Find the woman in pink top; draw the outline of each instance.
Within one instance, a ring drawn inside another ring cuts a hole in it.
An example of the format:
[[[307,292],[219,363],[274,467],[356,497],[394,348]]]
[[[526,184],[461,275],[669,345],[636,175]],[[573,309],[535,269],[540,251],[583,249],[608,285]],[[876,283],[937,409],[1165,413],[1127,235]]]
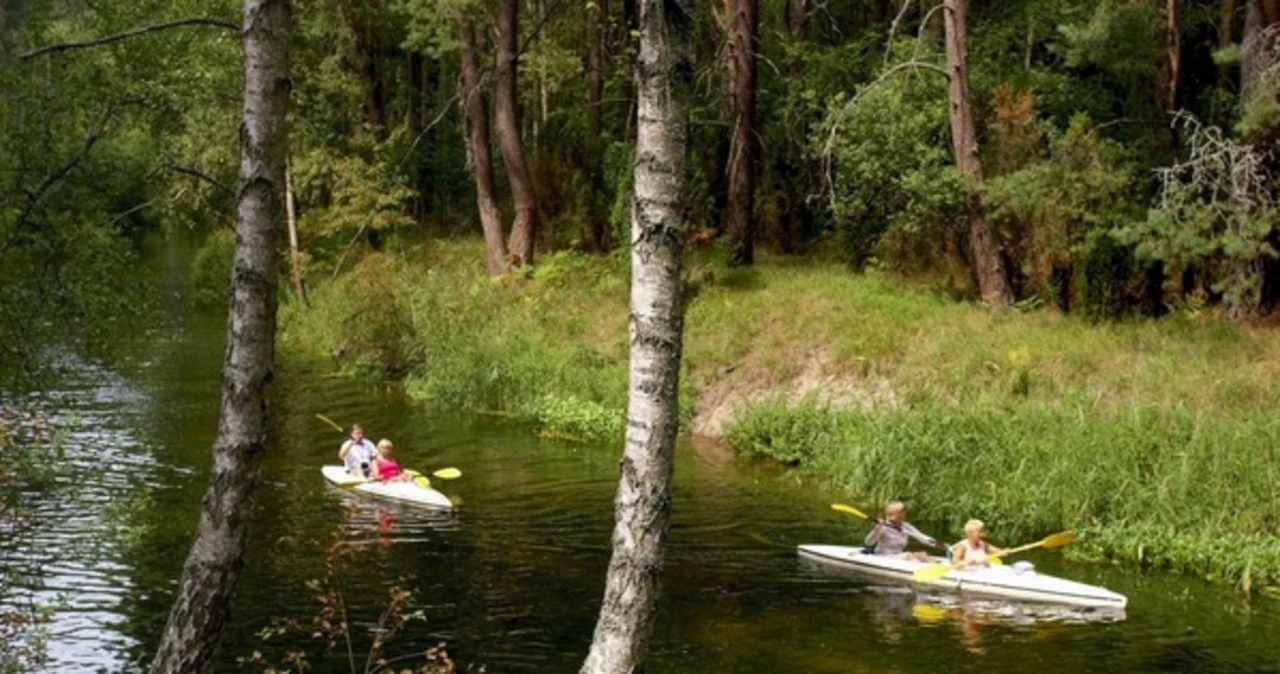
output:
[[[388,439],[381,439],[377,446],[379,456],[374,462],[375,475],[377,480],[388,482],[403,482],[410,481],[412,477],[402,471],[398,463],[391,455],[394,446]]]

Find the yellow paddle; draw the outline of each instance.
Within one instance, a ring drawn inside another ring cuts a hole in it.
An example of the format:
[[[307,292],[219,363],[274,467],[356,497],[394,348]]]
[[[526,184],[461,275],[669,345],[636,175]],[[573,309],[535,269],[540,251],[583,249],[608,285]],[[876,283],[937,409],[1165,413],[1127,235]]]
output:
[[[991,555],[988,559],[994,562],[1001,557],[1039,547],[1051,548],[1062,547],[1074,541],[1076,537],[1074,533],[1069,531],[1054,534],[1034,543],[1029,544],[1005,550],[998,554]],[[913,574],[913,579],[918,582],[927,582],[939,580],[955,567],[947,564],[933,564],[916,570]]]
[[[322,414],[317,413],[316,416],[318,419],[332,427],[340,433],[344,433],[347,431],[334,421],[328,417]]]
[[[845,504],[837,503],[831,505],[831,509],[853,515],[862,519],[871,519],[868,515],[853,507]]]

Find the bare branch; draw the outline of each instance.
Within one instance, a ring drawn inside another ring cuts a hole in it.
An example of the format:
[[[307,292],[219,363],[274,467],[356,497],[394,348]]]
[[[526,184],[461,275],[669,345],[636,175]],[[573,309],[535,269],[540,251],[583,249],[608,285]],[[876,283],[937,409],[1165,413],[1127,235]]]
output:
[[[517,59],[524,54],[531,45],[534,40],[538,38],[546,22],[560,7],[565,0],[557,0],[555,4],[544,13],[540,18],[535,28],[525,40],[518,50],[516,55]]]
[[[191,176],[204,181],[221,191],[231,196],[236,196],[236,191],[225,185],[194,167],[175,164],[170,164],[163,167],[167,170]]]
[[[41,47],[22,53],[18,58],[24,61],[43,54],[79,49],[90,48],[109,44],[132,37],[171,28],[192,25],[205,25],[225,28],[239,32],[242,27],[240,23],[226,19],[207,17],[195,17],[160,23],[146,25],[101,38],[87,41],[62,43]]]
[[[901,7],[889,26],[885,49],[885,57],[884,64],[888,65],[892,57],[893,45],[894,39],[899,25],[912,3],[912,0],[902,0]]]
[[[832,155],[834,144],[842,122],[862,98],[866,94],[887,80],[892,76],[905,70],[910,70],[917,74],[922,69],[937,73],[949,82],[950,76],[946,69],[933,63],[918,61],[913,59],[896,65],[886,70],[875,80],[858,90],[843,107],[831,122],[831,127],[823,149],[824,172],[827,180],[827,186],[833,211],[836,209]]]

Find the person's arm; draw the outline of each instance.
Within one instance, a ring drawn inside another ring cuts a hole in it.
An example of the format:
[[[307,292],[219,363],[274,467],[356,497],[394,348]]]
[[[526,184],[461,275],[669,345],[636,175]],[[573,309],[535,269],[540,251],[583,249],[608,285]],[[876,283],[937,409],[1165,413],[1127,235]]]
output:
[[[352,440],[347,440],[342,444],[340,448],[339,455],[340,460],[345,462],[347,455],[351,448],[353,444]]]
[[[965,557],[967,549],[967,546],[963,545],[959,545],[956,549],[952,561],[952,566],[957,567],[962,567],[966,565]]]
[[[870,546],[876,545],[879,541],[881,537],[883,525],[880,521],[877,521],[875,526],[866,536],[864,540],[864,544]]]
[[[986,545],[987,551],[988,556],[1001,556],[1005,554],[1006,550],[987,543]]]
[[[911,537],[925,545],[932,547],[941,547],[940,543],[935,539],[925,534],[917,529],[912,525],[908,523],[904,523],[903,527],[903,531]]]

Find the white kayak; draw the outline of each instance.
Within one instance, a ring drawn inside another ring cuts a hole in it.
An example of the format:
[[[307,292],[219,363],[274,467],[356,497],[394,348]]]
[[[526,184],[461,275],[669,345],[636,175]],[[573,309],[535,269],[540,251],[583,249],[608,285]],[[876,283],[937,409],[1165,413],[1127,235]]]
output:
[[[426,507],[450,509],[454,506],[447,497],[437,490],[410,482],[385,482],[373,481],[349,474],[343,466],[329,465],[322,468],[323,477],[330,483],[363,495]]]
[[[799,553],[808,557],[858,570],[871,575],[907,583],[919,588],[1025,601],[1095,608],[1124,609],[1127,604],[1127,597],[1106,589],[1042,574],[1020,565],[1007,565],[953,569],[940,579],[924,582],[915,580],[913,572],[929,564],[900,557],[865,554],[860,547],[825,545],[799,545]],[[946,563],[945,558],[934,558],[936,563]]]

